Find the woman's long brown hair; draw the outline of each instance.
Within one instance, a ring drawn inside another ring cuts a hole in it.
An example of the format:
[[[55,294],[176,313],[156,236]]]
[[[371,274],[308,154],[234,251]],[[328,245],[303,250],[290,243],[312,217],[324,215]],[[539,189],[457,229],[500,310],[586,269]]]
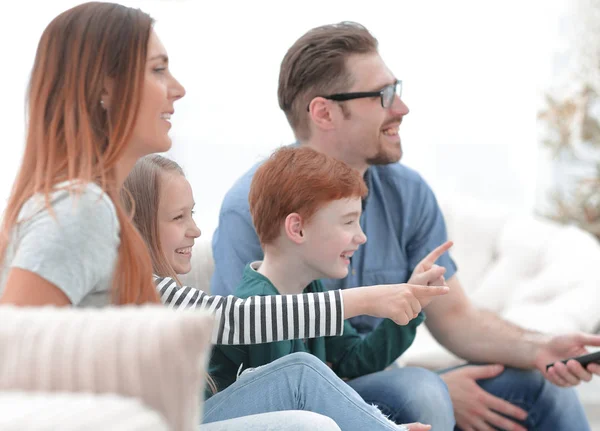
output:
[[[159,297],[152,281],[152,269],[150,257],[142,239],[121,205],[116,177],[116,166],[131,139],[139,108],[144,77],[148,43],[153,25],[153,19],[142,11],[113,3],[91,2],[70,9],[57,16],[45,29],[38,46],[28,89],[28,120],[25,153],[5,211],[0,232],[0,263],[4,260],[10,236],[18,221],[19,212],[28,199],[39,193],[45,196],[46,207],[52,214],[51,195],[58,183],[69,180],[71,184],[95,182],[99,185],[115,205],[120,226],[120,247],[113,283],[113,302],[120,304],[159,303]],[[111,108],[105,111],[100,102],[107,80],[111,83]],[[69,190],[77,194],[78,188],[72,185]]]

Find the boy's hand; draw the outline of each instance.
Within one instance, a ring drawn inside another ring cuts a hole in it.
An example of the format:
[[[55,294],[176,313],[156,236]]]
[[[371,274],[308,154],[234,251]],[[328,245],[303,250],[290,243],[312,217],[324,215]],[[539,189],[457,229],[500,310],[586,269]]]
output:
[[[420,313],[421,309],[431,302],[437,296],[446,294],[450,291],[448,286],[426,286],[406,284],[396,284],[394,285],[381,285],[368,287],[367,289],[372,289],[371,293],[375,295],[372,305],[372,316],[392,319],[397,325],[406,325]]]
[[[428,254],[415,268],[407,284],[400,284],[382,285],[345,289],[342,292],[344,304],[344,313],[347,318],[365,314],[371,316],[391,319],[399,325],[405,325],[419,314],[422,308],[426,306],[437,296],[446,294],[449,290],[443,275],[447,270],[443,267],[434,264],[436,260],[452,247],[453,243],[449,240]]]
[[[447,241],[432,251],[422,260],[416,266],[408,282],[410,284],[415,284],[427,286],[428,285],[446,285],[443,276],[446,271],[445,268],[434,264],[441,256],[453,246],[453,242]]]
[[[444,295],[448,293],[450,288],[446,285],[437,286],[431,285],[433,286],[407,285],[409,284],[405,285],[410,288],[412,293],[416,297],[420,304],[421,308],[425,308],[428,304],[434,300],[436,296]]]

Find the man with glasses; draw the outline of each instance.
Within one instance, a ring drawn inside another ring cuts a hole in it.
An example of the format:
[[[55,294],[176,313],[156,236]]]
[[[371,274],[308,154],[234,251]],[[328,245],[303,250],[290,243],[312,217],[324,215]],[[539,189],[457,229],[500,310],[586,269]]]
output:
[[[348,382],[367,401],[377,405],[396,422],[420,422],[432,424],[434,430],[452,429],[455,417],[458,428],[476,430],[506,429],[587,430],[589,426],[575,392],[557,386],[571,386],[600,373],[598,364],[584,369],[578,363],[558,364],[546,372],[545,365],[582,352],[586,344],[600,344],[600,338],[581,334],[555,337],[529,332],[475,308],[466,297],[458,279],[454,262],[446,252],[433,266],[421,259],[447,240],[445,223],[433,192],[418,173],[398,163],[402,155],[399,127],[409,110],[401,98],[402,84],[388,68],[378,53],[376,40],[361,24],[341,23],[312,29],[295,42],[282,61],[279,78],[278,99],[300,145],[307,145],[345,162],[363,174],[369,190],[364,202],[360,225],[369,240],[352,256],[348,277],[342,280],[323,280],[327,288],[349,288],[354,286],[438,280],[443,270],[451,292],[427,306],[425,322],[436,340],[457,355],[473,362],[503,365],[471,365],[439,373],[449,389],[455,415],[448,414],[446,387],[433,372],[412,368],[386,370]],[[241,279],[244,265],[264,257],[250,218],[247,197],[255,167],[240,178],[226,196],[221,209],[218,228],[213,239],[215,270],[211,284],[212,293],[223,295],[232,293]],[[376,318],[361,316],[352,319],[353,326],[362,334],[370,331],[380,322]]]

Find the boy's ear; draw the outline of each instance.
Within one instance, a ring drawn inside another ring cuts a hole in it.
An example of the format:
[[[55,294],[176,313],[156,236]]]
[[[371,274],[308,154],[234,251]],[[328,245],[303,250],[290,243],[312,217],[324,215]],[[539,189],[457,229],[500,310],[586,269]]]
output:
[[[300,244],[304,242],[303,223],[302,217],[296,213],[291,213],[286,217],[284,227],[285,233],[288,238],[295,243]]]

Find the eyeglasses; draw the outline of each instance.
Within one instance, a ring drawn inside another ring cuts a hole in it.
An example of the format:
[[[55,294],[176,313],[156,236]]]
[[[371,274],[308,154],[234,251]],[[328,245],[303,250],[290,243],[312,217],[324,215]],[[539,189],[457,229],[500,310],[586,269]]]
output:
[[[381,105],[385,110],[392,105],[396,94],[401,99],[402,91],[402,80],[398,80],[392,84],[386,86],[379,91],[369,92],[361,92],[341,93],[324,96],[320,96],[326,99],[336,101],[346,101],[354,99],[374,97],[380,97]],[[310,104],[307,108],[307,111],[310,111]]]

